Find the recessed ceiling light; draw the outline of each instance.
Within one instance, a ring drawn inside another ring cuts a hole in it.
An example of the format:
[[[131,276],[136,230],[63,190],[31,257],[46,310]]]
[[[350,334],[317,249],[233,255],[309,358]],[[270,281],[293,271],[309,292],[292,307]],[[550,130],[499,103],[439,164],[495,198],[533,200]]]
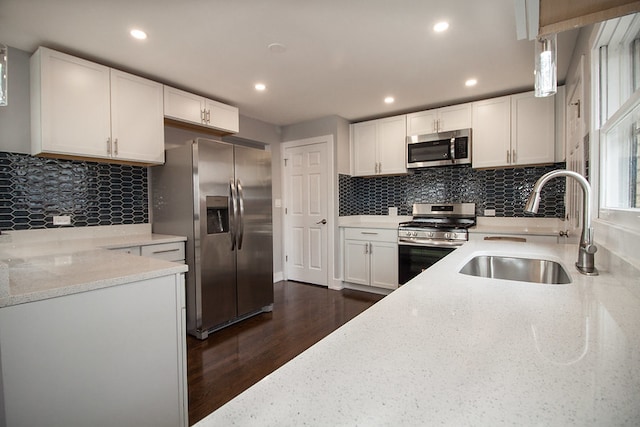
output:
[[[465,83],[466,86],[469,87],[475,86],[477,83],[477,79],[471,78],[472,79],[468,79]]]
[[[449,27],[449,23],[445,21],[441,21],[443,22],[439,22],[434,25],[433,30],[436,32],[441,32],[446,31]]]
[[[395,102],[395,101],[394,97],[390,96],[386,96],[388,97],[385,97],[384,102],[387,104],[391,104]]]
[[[143,31],[138,29],[133,29],[130,31],[130,35],[135,38],[139,40],[143,40],[147,38],[147,36],[146,32]]]
[[[257,91],[262,91],[266,90],[266,85],[262,83],[258,83],[254,86]]]

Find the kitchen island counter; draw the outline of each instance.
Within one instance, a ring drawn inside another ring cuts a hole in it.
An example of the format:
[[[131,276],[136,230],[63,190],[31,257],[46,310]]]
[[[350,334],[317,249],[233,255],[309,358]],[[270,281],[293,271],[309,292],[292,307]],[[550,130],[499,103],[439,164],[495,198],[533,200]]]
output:
[[[197,424],[198,427],[225,425],[287,426],[302,425],[563,425],[638,425],[640,417],[640,284],[634,267],[608,270],[608,265],[599,265],[600,277],[581,276],[573,266],[577,253],[576,245],[551,245],[480,241],[469,242],[291,361]],[[565,285],[546,285],[473,277],[458,272],[472,257],[483,254],[543,258],[560,262],[570,274],[572,283]]]

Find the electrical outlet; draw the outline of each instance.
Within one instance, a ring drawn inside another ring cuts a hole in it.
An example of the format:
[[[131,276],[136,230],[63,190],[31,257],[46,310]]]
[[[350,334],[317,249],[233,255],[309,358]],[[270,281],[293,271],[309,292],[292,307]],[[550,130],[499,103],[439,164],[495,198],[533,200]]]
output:
[[[484,212],[484,216],[490,217],[488,216],[495,217],[496,213],[495,209],[485,209]]]
[[[64,216],[54,216],[53,219],[53,225],[69,225],[71,224],[71,220],[70,216],[66,215],[62,215]]]

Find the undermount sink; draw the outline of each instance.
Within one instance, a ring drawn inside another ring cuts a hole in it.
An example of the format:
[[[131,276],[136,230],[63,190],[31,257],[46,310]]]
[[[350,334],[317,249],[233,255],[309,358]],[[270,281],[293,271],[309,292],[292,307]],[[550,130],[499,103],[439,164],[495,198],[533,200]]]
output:
[[[481,255],[473,258],[460,270],[460,273],[473,276],[498,279],[547,284],[565,284],[572,283],[569,275],[561,264],[554,261],[539,259]]]

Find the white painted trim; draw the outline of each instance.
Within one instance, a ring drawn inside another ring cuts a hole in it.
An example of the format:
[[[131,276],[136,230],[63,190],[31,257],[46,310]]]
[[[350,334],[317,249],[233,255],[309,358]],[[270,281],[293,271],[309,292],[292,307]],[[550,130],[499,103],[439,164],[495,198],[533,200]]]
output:
[[[337,221],[337,207],[336,200],[337,176],[335,172],[335,161],[334,157],[335,147],[335,140],[333,135],[327,135],[285,142],[281,143],[281,185],[283,197],[283,206],[286,205],[287,197],[286,174],[284,161],[286,150],[290,148],[316,144],[326,144],[327,150],[327,174],[328,178],[327,189],[327,198],[328,204],[327,208],[328,224],[330,225],[327,229],[327,251],[326,255],[327,263],[327,278],[326,282],[329,287],[334,286],[334,260],[333,253],[338,226]],[[287,235],[288,223],[284,208],[281,211],[283,228],[282,231],[282,263],[283,281],[288,279],[285,256],[285,249],[287,245]]]
[[[280,272],[274,272],[273,277],[273,283],[276,283],[284,280],[284,275],[282,271],[278,271]]]
[[[388,295],[395,290],[394,289],[390,289],[374,287],[373,286],[361,285],[348,282],[342,282],[344,288],[354,290],[366,292],[373,293],[381,295]]]

